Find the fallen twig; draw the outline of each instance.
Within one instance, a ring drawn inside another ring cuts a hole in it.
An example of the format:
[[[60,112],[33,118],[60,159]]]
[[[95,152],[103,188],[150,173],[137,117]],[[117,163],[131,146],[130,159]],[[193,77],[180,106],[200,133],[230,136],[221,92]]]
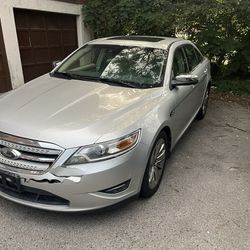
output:
[[[227,123],[226,122],[226,126],[236,129],[243,132],[248,132],[246,130],[233,126]]]

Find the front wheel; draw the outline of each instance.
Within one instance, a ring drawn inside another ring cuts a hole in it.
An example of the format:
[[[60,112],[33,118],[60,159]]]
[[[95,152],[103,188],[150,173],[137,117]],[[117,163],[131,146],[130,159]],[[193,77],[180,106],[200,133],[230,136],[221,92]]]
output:
[[[170,145],[169,141],[165,132],[161,132],[157,138],[155,143],[152,149],[150,156],[144,175],[141,189],[140,194],[141,197],[151,197],[158,189],[160,185],[164,171],[166,162],[167,159],[170,154]]]
[[[198,120],[202,120],[205,116],[207,111],[209,98],[210,90],[210,86],[208,86],[206,90],[205,95],[203,100],[202,105],[198,113],[197,114],[196,119]]]

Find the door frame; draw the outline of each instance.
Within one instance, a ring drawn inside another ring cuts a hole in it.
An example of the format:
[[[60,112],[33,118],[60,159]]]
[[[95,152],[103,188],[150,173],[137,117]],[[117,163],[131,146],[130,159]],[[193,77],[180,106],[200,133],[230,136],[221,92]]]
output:
[[[6,51],[5,47],[5,43],[4,42],[2,29],[1,20],[0,21],[0,45],[3,64],[3,69],[5,73],[5,77],[6,79],[3,86],[3,89],[0,88],[0,93],[5,92],[6,92],[12,89],[12,86],[11,81],[9,68],[8,63]]]

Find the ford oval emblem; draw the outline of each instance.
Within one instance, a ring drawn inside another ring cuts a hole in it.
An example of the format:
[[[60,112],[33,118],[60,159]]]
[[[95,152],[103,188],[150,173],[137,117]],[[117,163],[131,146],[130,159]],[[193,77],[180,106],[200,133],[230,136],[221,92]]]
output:
[[[0,149],[0,154],[9,159],[14,160],[18,160],[20,158],[21,154],[18,150],[13,149],[5,147]]]

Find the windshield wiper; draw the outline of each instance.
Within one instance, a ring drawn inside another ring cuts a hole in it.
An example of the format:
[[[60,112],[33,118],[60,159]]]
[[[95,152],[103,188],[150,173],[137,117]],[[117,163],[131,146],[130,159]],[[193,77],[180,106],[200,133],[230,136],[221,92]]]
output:
[[[59,72],[55,71],[57,72],[50,73],[50,76],[55,77],[60,77],[65,78],[71,80],[69,79],[73,79],[73,75],[71,73],[65,72]]]
[[[68,72],[60,72],[56,71],[56,72],[51,73],[51,76],[61,77],[71,80],[69,79],[84,80],[90,80],[99,81],[99,77],[88,76],[84,76]]]
[[[106,78],[99,78],[100,81],[107,83],[112,83],[117,84],[119,85],[128,87],[133,88],[141,88],[141,85],[138,83],[132,82],[121,80]]]
[[[102,82],[108,84],[114,84],[127,87],[134,88],[151,88],[159,86],[159,83],[153,84],[143,84],[135,82],[128,81],[117,79],[107,78],[91,76],[80,75],[65,71],[66,72],[61,72],[55,71],[57,72],[50,73],[50,75],[56,77],[60,77],[71,80],[71,79],[82,80],[91,81]]]

